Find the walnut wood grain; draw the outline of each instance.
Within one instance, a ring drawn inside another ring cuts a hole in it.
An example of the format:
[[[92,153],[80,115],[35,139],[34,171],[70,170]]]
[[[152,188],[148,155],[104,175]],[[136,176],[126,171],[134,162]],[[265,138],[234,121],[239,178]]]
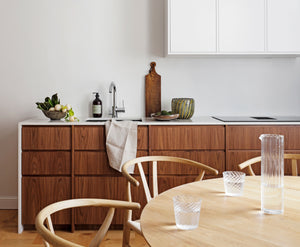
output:
[[[75,140],[74,144],[75,146],[75,150],[105,150],[106,148],[105,139],[106,141],[105,134],[105,126],[75,126],[75,132],[74,136]],[[147,150],[148,148],[148,127],[146,126],[138,126],[138,133],[137,148],[143,150]]]
[[[73,124],[71,128],[72,132],[72,142],[71,159],[71,197],[72,199],[75,198],[75,190],[74,186],[75,182],[75,177],[74,173],[75,167],[74,163],[75,159],[75,149],[74,151],[75,145],[75,127]],[[75,219],[74,210],[76,209],[71,209],[71,232],[74,233],[75,231]]]
[[[22,177],[22,224],[34,224],[35,218],[37,214],[41,209],[50,204],[54,202],[69,199],[71,198],[71,186],[70,177]],[[58,224],[71,224],[71,217],[70,210],[57,213],[53,218],[53,223]]]
[[[150,155],[161,156],[171,156],[185,158],[199,162],[209,166],[218,170],[220,175],[225,169],[225,151],[185,151],[177,150],[175,151],[152,151]],[[196,167],[180,164],[171,164],[168,162],[164,162],[164,164],[158,166],[158,174],[161,175],[190,175],[194,174],[195,175],[199,175],[199,169],[195,168]],[[212,174],[207,173],[208,176]]]
[[[70,151],[22,151],[22,174],[25,175],[71,175],[71,155]]]
[[[71,150],[71,128],[68,126],[53,126],[49,127],[41,126],[43,127],[31,126],[22,126],[22,150]]]
[[[156,73],[155,68],[156,64],[155,62],[151,62],[150,67],[149,74],[145,76],[145,107],[146,117],[150,117],[151,113],[155,113],[161,111],[161,77],[160,75]]]
[[[74,131],[74,146],[75,150],[105,150],[105,127],[103,126],[75,126]]]
[[[158,192],[159,194],[165,191],[175,187],[178,186],[188,183],[195,182],[195,180],[197,177],[197,175],[159,175],[158,178]],[[151,190],[151,193],[153,193],[151,187],[152,189],[152,177],[153,176],[149,175],[149,186]],[[217,178],[214,176],[205,175],[203,179],[203,180]]]
[[[149,130],[150,148],[153,150],[212,150],[218,150],[225,149],[225,126],[170,126],[163,125],[165,126],[149,126]]]
[[[148,133],[148,126],[138,126],[138,130],[137,137],[138,135],[137,144],[137,149],[140,150],[148,150],[148,138],[149,140]]]
[[[290,126],[292,125],[285,126],[281,126],[283,125],[277,126],[271,125],[269,126],[227,126],[228,146],[227,148],[230,150],[261,150],[261,143],[258,137],[262,134],[277,134],[284,135],[284,150],[295,150],[300,149],[300,126]]]
[[[107,199],[126,200],[125,196],[126,186],[126,179],[123,177],[99,177],[92,176],[88,177],[84,176],[75,177],[75,198],[98,198]],[[75,210],[75,224],[83,225],[86,224],[100,224],[103,220],[105,216],[105,212],[103,209],[95,208],[83,208]],[[143,208],[146,203],[146,199],[142,190],[138,190],[137,188],[133,188],[134,197],[133,195],[133,201],[138,201]],[[123,212],[120,210],[116,210],[115,216],[113,220],[113,224],[123,224]],[[135,217],[140,215],[141,211],[137,210],[135,213]]]
[[[120,172],[110,167],[107,155],[105,151],[76,151],[75,154],[75,175],[107,175],[120,176],[121,174]],[[144,156],[145,156],[149,153],[146,151],[137,151],[137,157]],[[148,174],[148,165],[144,163],[144,168],[147,172]],[[134,173],[138,173],[138,169],[136,166]]]
[[[182,176],[166,175],[159,175],[157,179],[158,179],[158,193],[161,193],[167,190],[177,186],[192,182],[194,182],[198,174],[196,175],[186,175]],[[150,188],[152,188],[152,176],[149,176]]]
[[[241,163],[251,158],[253,158],[261,155],[261,152],[259,151],[229,151],[227,154],[227,164],[226,169],[229,170],[235,170],[239,171],[240,170],[238,166]],[[261,164],[259,163],[258,163],[252,167],[255,174],[260,174],[260,168]]]

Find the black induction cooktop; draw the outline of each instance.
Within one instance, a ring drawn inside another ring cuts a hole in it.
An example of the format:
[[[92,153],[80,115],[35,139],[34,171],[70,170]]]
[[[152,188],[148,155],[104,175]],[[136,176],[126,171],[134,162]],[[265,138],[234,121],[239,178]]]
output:
[[[300,122],[300,116],[213,116],[213,118],[224,122]]]

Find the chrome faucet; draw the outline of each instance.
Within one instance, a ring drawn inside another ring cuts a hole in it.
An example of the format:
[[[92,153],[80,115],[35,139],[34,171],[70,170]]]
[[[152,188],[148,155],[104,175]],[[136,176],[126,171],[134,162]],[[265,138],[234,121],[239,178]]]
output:
[[[117,118],[118,116],[118,112],[125,112],[124,101],[123,102],[123,106],[122,108],[118,108],[116,104],[116,86],[114,82],[111,82],[109,89],[109,93],[112,93],[112,113],[111,111],[112,118]]]

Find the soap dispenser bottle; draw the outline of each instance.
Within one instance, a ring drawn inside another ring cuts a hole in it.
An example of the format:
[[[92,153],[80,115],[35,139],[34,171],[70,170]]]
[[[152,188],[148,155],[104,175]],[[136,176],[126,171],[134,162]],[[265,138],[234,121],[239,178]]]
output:
[[[96,98],[94,99],[92,107],[93,117],[102,117],[102,102],[99,97],[99,93],[97,92],[92,93],[97,95],[95,96]]]

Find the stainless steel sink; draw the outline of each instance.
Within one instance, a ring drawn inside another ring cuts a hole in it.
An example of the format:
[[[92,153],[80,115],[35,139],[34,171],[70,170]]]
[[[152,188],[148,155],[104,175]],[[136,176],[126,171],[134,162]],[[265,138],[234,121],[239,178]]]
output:
[[[104,122],[112,120],[113,118],[87,118],[85,121],[88,122]],[[114,119],[114,120],[119,121],[129,121],[142,122],[142,118],[114,118]]]

